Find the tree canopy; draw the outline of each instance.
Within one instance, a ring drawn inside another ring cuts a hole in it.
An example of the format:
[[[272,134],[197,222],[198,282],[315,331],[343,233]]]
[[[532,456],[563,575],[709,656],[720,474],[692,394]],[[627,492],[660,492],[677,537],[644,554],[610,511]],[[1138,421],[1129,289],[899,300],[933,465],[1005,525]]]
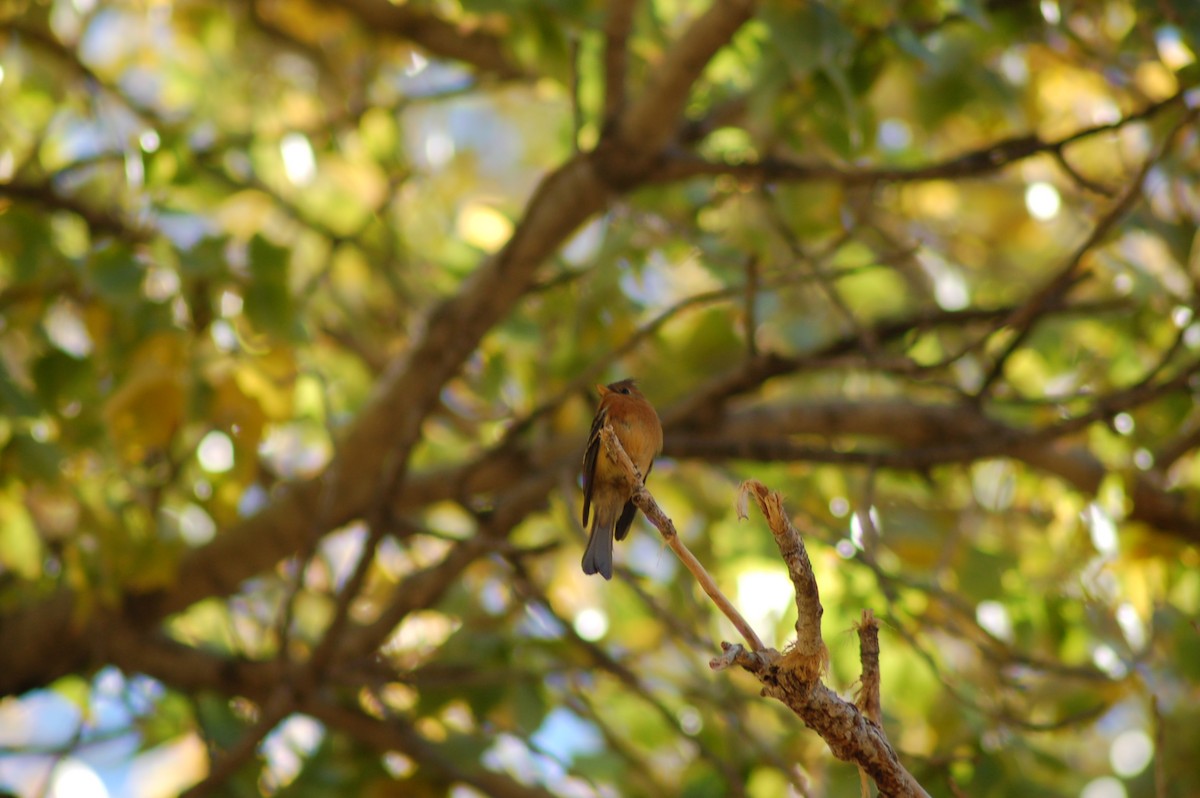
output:
[[[663,419],[666,446],[646,486],[685,544],[766,645],[794,659],[812,629],[779,528],[797,530],[819,587],[827,666],[809,675],[859,706],[921,789],[934,796],[1186,796],[1200,791],[1200,433],[1200,64],[1200,6],[1186,0],[680,0],[176,2],[17,0],[0,5],[0,790],[23,795],[808,796],[859,794],[860,778],[897,793],[761,684],[749,655],[708,666],[738,634],[644,519],[617,548],[614,580],[583,576],[578,474],[600,383],[634,376]],[[784,513],[738,520],[739,484],[778,491]],[[859,648],[866,609],[879,619],[876,678]]]

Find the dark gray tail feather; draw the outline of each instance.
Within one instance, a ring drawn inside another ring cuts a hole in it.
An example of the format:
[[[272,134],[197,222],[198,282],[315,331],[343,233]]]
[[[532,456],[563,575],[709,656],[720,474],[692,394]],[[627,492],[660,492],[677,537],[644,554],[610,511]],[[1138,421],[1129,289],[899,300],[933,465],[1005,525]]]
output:
[[[589,575],[599,573],[607,580],[612,579],[613,565],[613,526],[611,522],[607,524],[601,524],[598,516],[594,521],[588,543],[582,561],[582,569],[584,573]]]

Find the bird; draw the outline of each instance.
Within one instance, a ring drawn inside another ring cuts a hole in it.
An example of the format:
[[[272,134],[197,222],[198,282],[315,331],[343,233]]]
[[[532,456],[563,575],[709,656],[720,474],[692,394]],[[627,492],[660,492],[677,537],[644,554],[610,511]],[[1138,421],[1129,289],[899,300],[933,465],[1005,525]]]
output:
[[[601,399],[591,430],[583,462],[584,499],[582,517],[584,528],[588,526],[589,512],[594,506],[589,540],[582,560],[582,571],[588,575],[599,573],[608,581],[612,577],[614,541],[626,538],[638,508],[631,500],[632,494],[621,468],[608,453],[600,439],[600,432],[607,422],[624,449],[641,474],[644,483],[652,468],[654,458],[663,448],[663,435],[661,422],[655,409],[638,389],[633,379],[624,379],[605,386],[597,386]]]

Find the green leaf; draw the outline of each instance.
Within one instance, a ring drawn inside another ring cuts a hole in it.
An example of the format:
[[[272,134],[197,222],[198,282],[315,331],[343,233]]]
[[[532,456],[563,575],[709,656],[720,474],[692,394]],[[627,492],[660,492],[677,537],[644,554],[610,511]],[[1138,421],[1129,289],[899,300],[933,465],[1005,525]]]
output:
[[[224,275],[228,270],[228,258],[226,253],[227,239],[223,237],[206,237],[189,250],[180,255],[180,266],[183,273],[190,276],[211,279]]]
[[[204,736],[219,748],[228,748],[240,740],[246,729],[246,724],[233,712],[229,699],[217,695],[205,693],[196,699],[196,719]]]
[[[919,60],[928,66],[936,64],[936,55],[928,49],[922,40],[910,27],[903,25],[896,25],[889,30],[890,36],[900,49],[907,54]]]
[[[90,361],[77,359],[55,348],[37,360],[32,369],[34,381],[38,395],[45,406],[56,409],[61,405],[81,398],[86,394],[94,392],[95,378]]]
[[[60,468],[64,455],[63,451],[54,443],[38,440],[27,434],[14,434],[7,451],[11,451],[16,457],[19,470],[30,477],[49,482],[57,481],[61,475]]]
[[[62,260],[61,254],[53,247],[48,215],[13,206],[0,215],[0,246],[4,254],[0,256],[0,264],[10,264],[11,274],[0,273],[18,283],[32,280],[58,266]]]
[[[546,716],[547,704],[541,685],[525,679],[521,679],[510,685],[512,691],[518,729],[525,735],[532,735],[542,724]]]
[[[728,794],[728,785],[712,764],[702,762],[690,768],[685,777],[684,787],[680,793],[681,798],[719,798]]]
[[[128,247],[118,243],[110,243],[94,253],[88,265],[88,273],[92,284],[101,296],[113,304],[130,304],[139,299],[144,275],[144,270]]]
[[[288,277],[288,266],[290,251],[269,241],[261,235],[256,235],[249,243],[248,250],[249,268],[254,281],[259,281],[286,285]]]
[[[807,3],[799,8],[783,3],[773,3],[762,7],[758,17],[764,22],[777,49],[789,66],[795,77],[805,77],[820,69],[846,66],[850,62],[855,41],[853,33],[844,25],[836,14],[821,3]]]
[[[23,388],[12,378],[4,362],[0,359],[0,408],[8,417],[31,417],[39,415],[42,409],[39,403]]]
[[[243,310],[254,326],[267,334],[286,340],[300,340],[303,336],[298,321],[288,281],[290,251],[272,244],[260,236],[256,236],[249,244],[249,261],[251,280],[243,292]]]
[[[138,725],[143,750],[178,739],[190,730],[195,719],[191,702],[181,695],[174,693],[167,693],[157,702],[149,713],[139,718]]]
[[[55,681],[52,687],[53,692],[70,702],[82,712],[88,712],[92,690],[91,680],[72,675]]]

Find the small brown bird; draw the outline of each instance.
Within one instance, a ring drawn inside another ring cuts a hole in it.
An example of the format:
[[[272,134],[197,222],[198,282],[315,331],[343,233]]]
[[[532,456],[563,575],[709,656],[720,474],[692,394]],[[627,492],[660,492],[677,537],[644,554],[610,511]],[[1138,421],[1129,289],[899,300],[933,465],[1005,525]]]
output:
[[[583,524],[587,527],[590,507],[594,504],[595,510],[589,540],[582,561],[584,574],[600,573],[605,579],[612,579],[613,542],[626,537],[637,511],[618,465],[605,450],[599,434],[606,423],[610,424],[622,446],[645,480],[649,475],[655,456],[662,450],[663,434],[660,420],[655,410],[638,389],[633,379],[625,379],[606,386],[597,386],[602,398],[593,423],[583,463],[584,500],[582,516]]]

